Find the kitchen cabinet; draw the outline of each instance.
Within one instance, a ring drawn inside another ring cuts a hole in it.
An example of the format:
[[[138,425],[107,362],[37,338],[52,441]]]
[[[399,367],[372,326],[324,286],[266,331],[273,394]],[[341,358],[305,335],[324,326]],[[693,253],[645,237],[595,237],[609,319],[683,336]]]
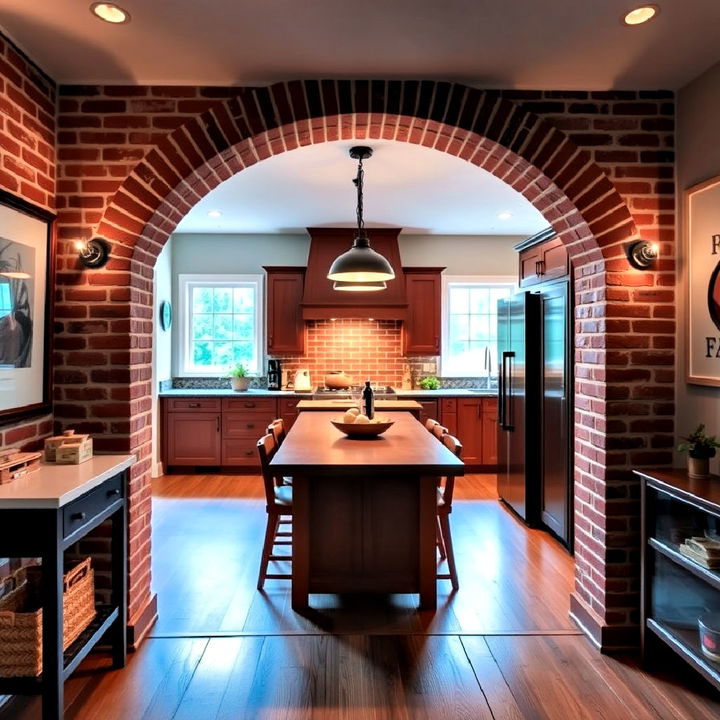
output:
[[[641,482],[641,516],[642,538],[641,571],[641,645],[644,664],[652,664],[668,648],[682,658],[716,688],[720,690],[720,652],[712,641],[706,643],[704,653],[699,630],[699,620],[704,616],[720,613],[720,568],[708,568],[703,565],[716,563],[693,559],[683,552],[685,541],[692,537],[717,537],[720,530],[720,477],[712,476],[706,479],[690,479],[684,470],[635,471]]]
[[[483,427],[482,398],[457,398],[457,407],[458,437],[463,445],[462,460],[469,465],[478,465],[483,464],[482,450],[483,446]]]
[[[440,423],[446,427],[450,433],[458,437],[463,446],[463,461],[469,466],[492,466],[497,464],[497,397],[471,397],[469,398],[442,398],[440,402],[441,406]]]
[[[269,423],[278,416],[278,399],[271,397],[244,397],[211,398],[195,397],[164,399],[164,463],[166,467],[178,466],[259,467],[256,445],[258,439],[263,436]]]
[[[442,425],[447,428],[449,433],[457,437],[458,437],[457,422],[457,398],[442,398],[440,401],[440,415],[439,420]]]
[[[565,277],[569,271],[569,260],[567,251],[560,238],[555,235],[553,231],[544,231],[515,246],[515,250],[519,250],[519,278],[521,288]]]
[[[408,305],[406,321],[403,325],[403,347],[405,355],[440,355],[441,321],[441,274],[444,268],[418,267],[402,268],[405,275],[406,293]]]
[[[413,397],[412,399],[417,401],[421,405],[420,416],[420,422],[424,424],[427,419],[431,419],[438,420],[439,415],[438,412],[438,401],[434,399],[429,400],[422,397]]]
[[[264,435],[269,424],[277,415],[277,404],[275,398],[222,398],[222,442],[221,465],[226,466],[257,466],[259,462],[256,448],[258,439]]]
[[[481,456],[483,465],[497,465],[498,459],[498,442],[497,438],[498,424],[498,402],[497,398],[482,398],[482,451]]]
[[[165,443],[166,453],[165,462],[166,466],[179,465],[212,466],[221,464],[221,400],[213,398],[186,398],[180,399],[172,398],[165,403]]]
[[[266,312],[267,316],[267,350],[268,354],[293,353],[303,354],[304,350],[305,330],[301,307],[304,285],[305,269],[300,267],[264,266],[267,274]]]
[[[297,417],[298,411],[297,406],[300,401],[298,398],[281,397],[278,401],[278,416],[282,418],[286,433],[292,427]]]

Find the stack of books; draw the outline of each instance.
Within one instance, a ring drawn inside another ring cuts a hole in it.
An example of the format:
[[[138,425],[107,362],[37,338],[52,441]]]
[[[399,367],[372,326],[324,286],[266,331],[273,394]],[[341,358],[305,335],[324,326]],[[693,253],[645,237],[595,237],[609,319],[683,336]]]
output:
[[[720,569],[720,541],[704,537],[689,537],[679,547],[680,553],[702,566],[709,569]]]

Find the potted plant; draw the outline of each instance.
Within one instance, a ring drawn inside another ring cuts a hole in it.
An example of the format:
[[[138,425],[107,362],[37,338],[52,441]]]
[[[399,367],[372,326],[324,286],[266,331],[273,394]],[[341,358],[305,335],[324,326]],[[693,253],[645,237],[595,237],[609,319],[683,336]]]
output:
[[[436,390],[440,388],[440,384],[439,380],[435,377],[431,376],[427,376],[422,378],[419,384],[421,389],[428,390]]]
[[[716,455],[716,450],[720,445],[715,436],[708,436],[705,432],[705,424],[699,424],[697,428],[688,436],[682,438],[683,442],[678,447],[678,451],[684,452],[688,452],[688,475],[692,478],[701,478],[709,476],[709,460]]]
[[[247,373],[247,369],[243,363],[237,363],[228,372],[231,382],[232,389],[236,391],[247,391],[250,384],[250,378]]]

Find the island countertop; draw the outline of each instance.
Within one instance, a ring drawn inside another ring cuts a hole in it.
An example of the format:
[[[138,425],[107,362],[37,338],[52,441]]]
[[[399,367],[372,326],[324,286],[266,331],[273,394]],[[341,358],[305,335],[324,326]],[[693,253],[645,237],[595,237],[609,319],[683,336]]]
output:
[[[280,474],[289,475],[305,474],[318,475],[359,472],[365,474],[376,471],[411,472],[429,476],[464,474],[464,464],[407,412],[388,412],[387,417],[395,423],[382,435],[371,438],[350,438],[332,425],[330,420],[336,418],[335,412],[300,413],[290,432],[270,463],[271,467]]]

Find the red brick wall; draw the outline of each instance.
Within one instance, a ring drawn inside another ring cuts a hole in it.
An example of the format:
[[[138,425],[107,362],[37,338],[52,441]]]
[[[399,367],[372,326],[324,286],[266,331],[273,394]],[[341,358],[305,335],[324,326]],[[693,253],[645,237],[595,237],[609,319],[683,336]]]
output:
[[[331,371],[342,370],[353,379],[354,384],[360,384],[369,379],[375,388],[389,385],[400,386],[406,361],[402,354],[401,325],[399,321],[389,321],[358,319],[338,319],[334,321],[327,320],[309,321],[306,327],[306,353],[302,356],[278,356],[282,361],[282,367],[292,375],[297,368],[309,368],[312,385],[323,386],[325,374]]]
[[[45,75],[0,34],[0,188],[47,210],[55,211],[55,124],[56,84]],[[17,446],[26,449],[35,449],[42,445],[42,439],[52,433],[52,416],[35,416],[23,422],[3,423],[0,419],[0,448]]]
[[[671,93],[525,92],[485,92],[451,84],[427,82],[306,81],[258,89],[136,88],[62,88],[59,119],[60,217],[57,388],[57,417],[68,424],[83,423],[97,435],[100,448],[131,449],[141,457],[134,475],[131,503],[131,603],[149,592],[149,403],[152,272],[155,257],[181,217],[197,200],[227,177],[266,157],[312,142],[381,138],[416,143],[459,156],[501,178],[534,203],[567,244],[574,262],[576,289],[576,404],[575,453],[577,582],[573,611],[592,631],[620,626],[619,633],[604,632],[603,641],[610,645],[626,641],[625,628],[637,625],[637,486],[627,470],[635,464],[669,464],[673,439],[674,270],[673,98]],[[67,241],[99,232],[113,241],[113,259],[103,271],[81,272]],[[655,269],[643,273],[629,268],[625,254],[628,243],[639,236],[660,242],[661,258]]]

